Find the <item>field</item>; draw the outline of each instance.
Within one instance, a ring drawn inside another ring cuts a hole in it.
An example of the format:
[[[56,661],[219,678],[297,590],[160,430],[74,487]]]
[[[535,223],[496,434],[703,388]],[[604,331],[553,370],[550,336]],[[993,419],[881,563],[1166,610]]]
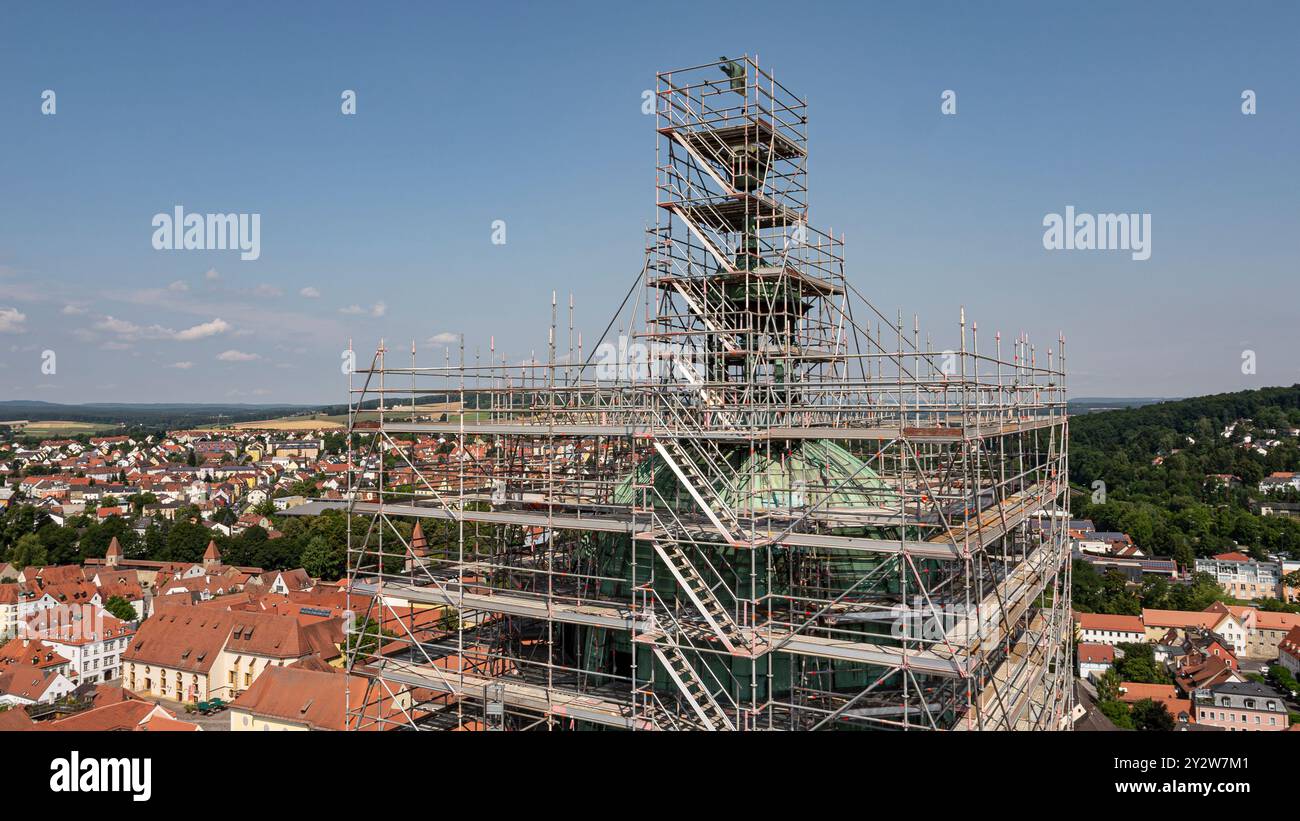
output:
[[[322,414],[314,414],[309,416],[296,416],[277,419],[235,423],[229,427],[238,430],[261,430],[294,431],[326,429],[335,429],[345,427],[333,417]]]
[[[344,414],[302,414],[272,419],[235,423],[223,429],[248,430],[300,431],[305,430],[332,430],[346,427],[348,417]],[[443,414],[454,420],[461,408],[461,403],[456,402],[420,404],[416,406],[417,416],[438,418]],[[399,404],[386,412],[387,419],[409,415],[409,406],[403,406]],[[356,416],[359,421],[375,420],[379,415],[374,411],[363,411]]]
[[[18,433],[23,436],[54,438],[70,436],[80,434],[95,434],[110,433],[121,428],[119,424],[52,420],[34,421],[19,429]]]

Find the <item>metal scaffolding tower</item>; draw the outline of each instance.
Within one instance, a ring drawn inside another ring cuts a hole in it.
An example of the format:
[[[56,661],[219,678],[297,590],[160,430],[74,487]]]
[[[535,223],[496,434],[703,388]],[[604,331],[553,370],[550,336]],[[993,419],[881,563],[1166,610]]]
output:
[[[983,340],[962,313],[952,349],[936,349],[916,324],[882,315],[845,278],[842,242],[808,224],[806,104],[747,56],[657,75],[657,224],[648,234],[646,261],[628,298],[595,346],[583,346],[569,300],[567,342],[554,297],[546,360],[510,366],[496,352],[424,367],[381,346],[350,383],[348,583],[357,616],[348,665],[370,683],[348,694],[353,726],[515,729],[1067,729],[1072,701],[1064,339],[1043,355],[1026,338]]]

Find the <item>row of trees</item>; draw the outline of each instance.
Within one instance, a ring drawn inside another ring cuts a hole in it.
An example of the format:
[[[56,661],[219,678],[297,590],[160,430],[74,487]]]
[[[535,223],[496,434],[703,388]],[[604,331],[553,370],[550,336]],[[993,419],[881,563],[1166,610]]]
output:
[[[1178,584],[1159,577],[1144,577],[1139,586],[1130,586],[1126,576],[1114,568],[1103,574],[1094,566],[1082,560],[1075,560],[1072,572],[1072,605],[1075,611],[1124,615],[1140,615],[1143,608],[1191,611],[1203,610],[1215,602],[1229,600],[1211,575],[1204,573],[1193,574],[1190,584]]]
[[[30,505],[13,505],[0,516],[0,562],[10,562],[20,569],[30,565],[78,564],[89,558],[103,558],[112,540],[116,537],[126,557],[159,561],[200,562],[209,540],[216,542],[226,564],[274,569],[304,568],[313,576],[329,580],[341,578],[346,571],[347,517],[342,511],[327,511],[316,517],[276,517],[274,527],[283,535],[272,539],[264,528],[253,525],[234,537],[222,536],[202,524],[197,507],[180,508],[173,521],[155,522],[139,533],[127,518],[110,517],[100,524],[87,516],[73,517],[62,527]],[[398,530],[409,540],[411,525],[399,523]],[[353,526],[365,529],[369,522],[355,517]]]

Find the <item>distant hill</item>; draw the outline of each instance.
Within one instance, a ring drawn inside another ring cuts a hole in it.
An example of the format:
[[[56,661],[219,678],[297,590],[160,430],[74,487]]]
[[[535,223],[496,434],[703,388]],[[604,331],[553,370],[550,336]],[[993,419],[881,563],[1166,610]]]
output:
[[[1153,397],[1078,397],[1067,400],[1068,409],[1071,414],[1082,414],[1136,407],[1177,400],[1171,398]]]
[[[162,427],[178,428],[211,423],[219,420],[223,422],[244,421],[313,410],[320,406],[283,404],[214,403],[100,403],[64,404],[33,400],[0,400],[0,421],[21,420],[39,421],[56,420],[77,422],[119,424],[127,426]]]

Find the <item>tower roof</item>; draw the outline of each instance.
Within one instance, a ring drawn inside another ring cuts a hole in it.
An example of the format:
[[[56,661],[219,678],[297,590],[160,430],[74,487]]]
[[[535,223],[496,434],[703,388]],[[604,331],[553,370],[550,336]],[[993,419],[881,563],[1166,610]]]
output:
[[[427,540],[419,522],[417,522],[412,533],[410,544],[412,552],[418,555],[422,555],[427,549]]]
[[[221,554],[215,543],[215,540],[210,540],[203,556],[204,561],[215,560],[221,560]]]
[[[122,550],[116,535],[111,540],[106,552],[106,557],[122,557]]]

